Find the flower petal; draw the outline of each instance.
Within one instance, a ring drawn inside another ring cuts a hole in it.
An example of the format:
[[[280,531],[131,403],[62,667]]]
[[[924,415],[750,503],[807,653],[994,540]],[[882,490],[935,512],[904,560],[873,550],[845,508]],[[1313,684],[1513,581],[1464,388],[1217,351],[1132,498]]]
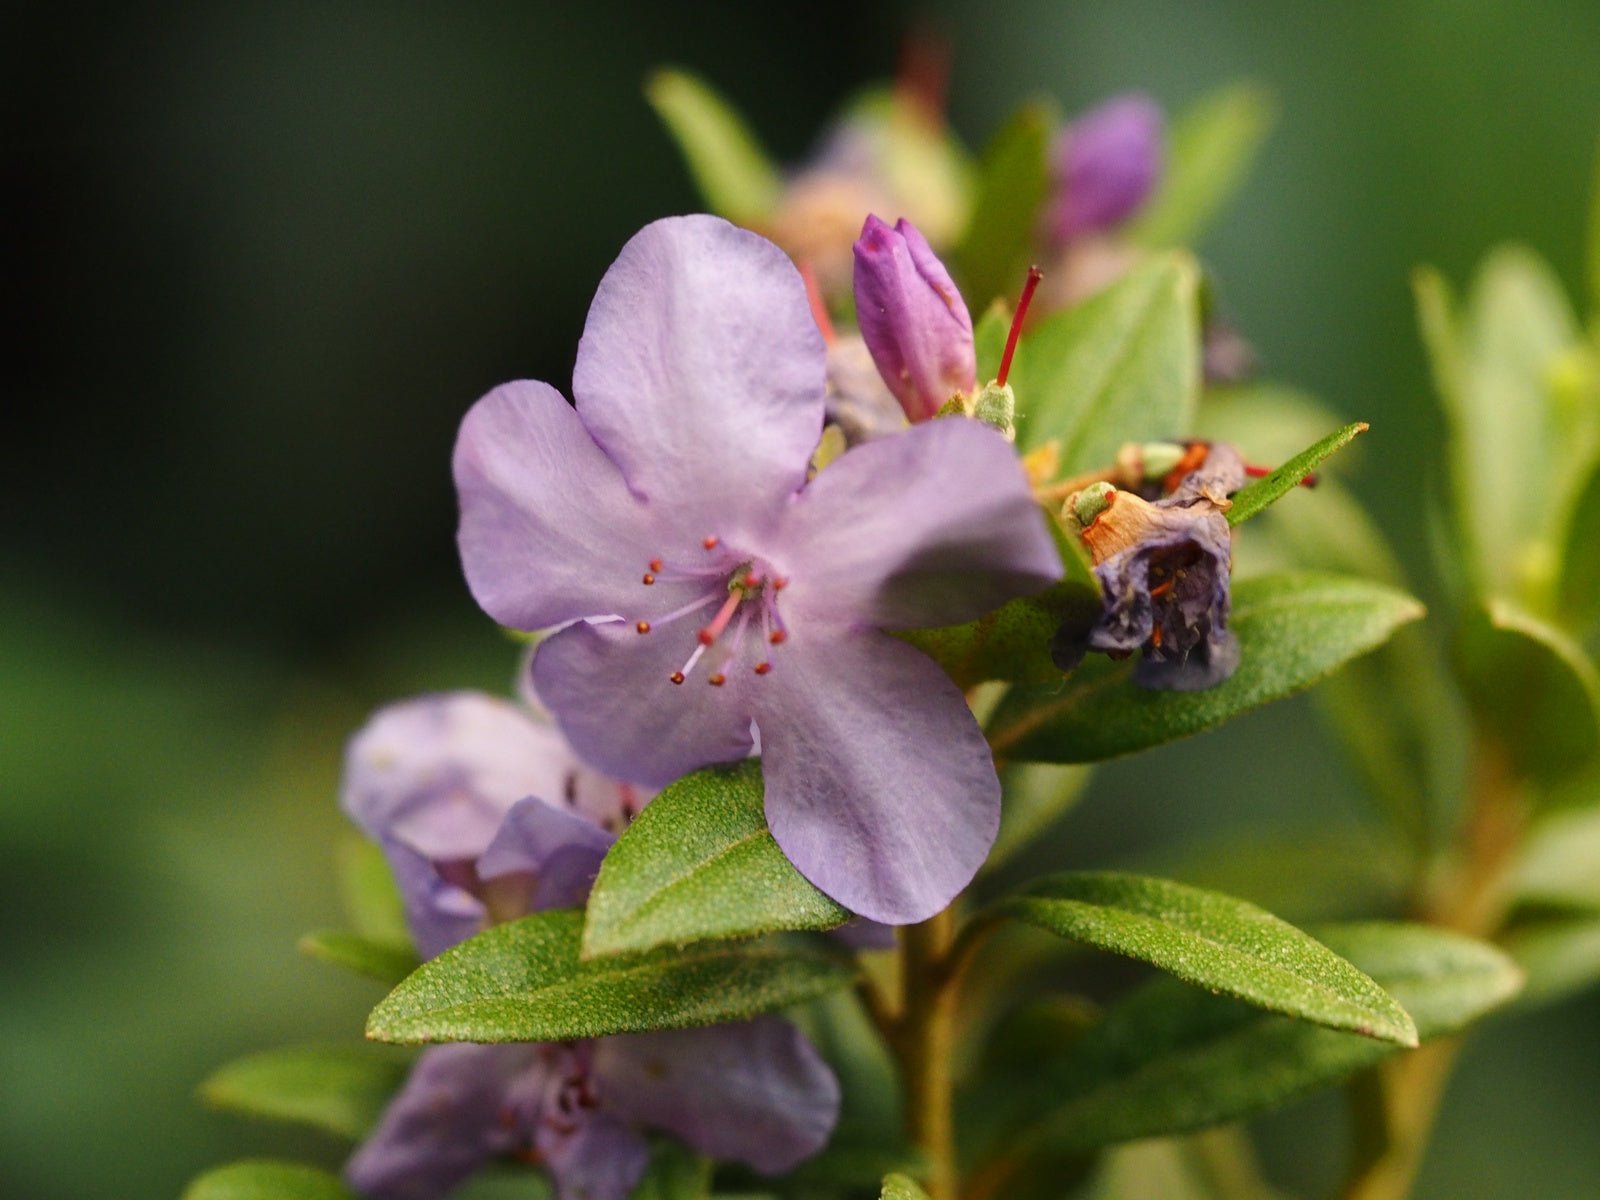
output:
[[[450,1044],[426,1049],[370,1136],[345,1166],[345,1178],[353,1190],[372,1200],[437,1200],[496,1155],[511,1149],[513,1138],[498,1118],[510,1076],[527,1066],[531,1058],[527,1047]]]
[[[556,715],[561,728],[577,754],[607,775],[659,787],[700,766],[746,758],[751,748],[749,680],[737,673],[720,689],[707,686],[705,668],[679,686],[668,678],[681,667],[695,644],[692,626],[680,625],[641,636],[620,621],[595,624],[578,622],[540,644],[533,661],[534,685]],[[681,631],[686,637],[668,636]]]
[[[837,1119],[841,1094],[836,1077],[807,1039],[789,1023],[771,1016],[737,1024],[689,1030],[610,1037],[597,1042],[593,1069],[603,1108],[674,1135],[694,1149],[720,1160],[737,1160],[769,1174],[787,1171],[825,1146]]]
[[[596,443],[562,395],[545,383],[523,381],[501,385],[476,403],[462,423],[454,453],[454,476],[461,508],[458,542],[468,586],[481,607],[500,624],[531,631],[584,617],[609,614],[617,595],[636,582],[660,541],[650,535],[650,513],[629,491],[621,472]]]
[[[649,1146],[644,1137],[610,1114],[598,1111],[579,1111],[571,1128],[557,1128],[547,1121],[540,1128],[536,1145],[556,1187],[557,1200],[628,1200],[649,1165]]]
[[[994,430],[965,419],[947,417],[851,449],[820,472],[793,505],[783,531],[786,566],[793,578],[783,602],[824,619],[894,629],[957,623],[976,618],[1015,596],[1037,592],[1061,576],[1060,559],[1010,444]]]
[[[889,636],[869,631],[813,641],[797,636],[767,681],[784,686],[757,692],[768,824],[780,848],[808,880],[854,912],[892,925],[923,921],[946,907],[975,874],[995,840],[1000,812],[1000,790],[989,749],[958,688],[929,658]]]
[[[528,911],[579,906],[585,902],[601,862],[615,837],[572,810],[559,808],[532,795],[512,807],[487,850],[477,861],[477,874],[484,882],[512,874],[532,875],[533,885]]]
[[[589,312],[573,375],[578,415],[633,488],[694,537],[759,528],[805,480],[808,462],[822,430],[826,354],[798,272],[782,250],[760,237],[709,215],[659,219],[630,239],[600,284]]]
[[[426,960],[481,931],[487,919],[487,912],[483,903],[465,888],[442,877],[434,862],[394,839],[384,839],[382,847],[402,896],[406,920],[419,957]]]
[[[515,705],[481,693],[463,691],[428,695],[390,705],[376,712],[351,741],[346,752],[341,803],[348,816],[374,841],[400,841],[428,860],[474,860],[490,844],[506,812],[520,799],[533,793],[556,800],[569,792],[578,763],[553,726],[536,722]]]

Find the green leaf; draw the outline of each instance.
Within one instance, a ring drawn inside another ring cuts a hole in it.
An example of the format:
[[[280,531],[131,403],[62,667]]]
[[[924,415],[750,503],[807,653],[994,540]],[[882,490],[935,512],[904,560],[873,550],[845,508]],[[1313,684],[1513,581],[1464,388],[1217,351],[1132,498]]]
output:
[[[1067,577],[1040,594],[1015,599],[972,622],[956,626],[901,631],[895,634],[935,660],[964,691],[989,680],[1036,684],[1055,683],[1063,674],[1050,657],[1050,644],[1064,624],[1072,622],[1087,629],[1101,612],[1099,590]]]
[[[850,984],[855,971],[828,949],[777,942],[713,943],[590,962],[579,960],[582,911],[555,910],[534,914],[487,930],[424,963],[373,1010],[366,1025],[369,1039],[399,1043],[557,1041],[663,1029],[687,1028],[740,1020],[817,997]]]
[[[1521,848],[1513,875],[1512,888],[1518,900],[1526,904],[1587,909],[1600,913],[1600,807],[1552,813],[1540,820],[1529,832]]]
[[[1399,1050],[1396,1045],[1273,1015],[1161,978],[1135,992],[1057,1059],[1041,1064],[1034,1089],[1016,1099],[1016,1113],[1026,1124],[1009,1154],[1024,1146],[1083,1151],[1126,1140],[1185,1132],[1247,1116],[1338,1080]],[[1450,932],[1413,924],[1365,923],[1319,929],[1321,940],[1375,979],[1411,1013],[1423,1042],[1454,1032],[1515,996],[1522,975],[1511,959],[1493,947]]]
[[[992,871],[1034,840],[1078,800],[1090,776],[1090,767],[1041,763],[1011,765],[1004,773],[1002,811],[999,834],[981,871]]]
[[[341,841],[338,852],[338,871],[341,895],[346,914],[355,933],[374,941],[409,946],[410,934],[405,920],[403,899],[381,848],[360,835],[351,834]]]
[[[756,760],[736,765],[703,769],[673,783],[646,806],[605,857],[589,898],[582,953],[589,958],[718,938],[733,938],[786,930],[827,930],[845,923],[853,915],[810,884],[789,862],[769,832],[764,818],[761,764]]]
[[[1181,436],[1190,426],[1199,391],[1198,270],[1192,259],[1182,254],[1163,254],[1135,267],[1122,279],[1086,301],[1043,319],[1019,344],[1009,380],[1017,396],[1018,445],[1025,453],[1055,438],[1060,445],[1059,470],[1067,476],[1108,466],[1123,443]]]
[[[1321,462],[1370,428],[1366,422],[1355,422],[1345,426],[1319,441],[1266,476],[1245,487],[1234,495],[1232,505],[1226,515],[1230,526],[1237,526],[1265,509],[1297,486]]]
[[[975,198],[968,226],[954,257],[969,305],[984,305],[997,297],[1009,297],[1020,290],[1030,260],[1039,213],[1050,188],[1047,148],[1054,117],[1048,105],[1035,103],[1021,106],[994,136],[984,152],[976,173]]]
[[[337,1177],[326,1171],[302,1164],[262,1159],[241,1161],[210,1170],[193,1180],[183,1192],[181,1200],[355,1200]]]
[[[929,1200],[928,1194],[914,1181],[904,1174],[895,1173],[885,1176],[880,1194],[880,1200]]]
[[[1550,783],[1584,769],[1600,752],[1600,674],[1581,648],[1560,630],[1538,619],[1508,599],[1491,598],[1483,609],[1471,612],[1461,631],[1458,648],[1467,695],[1481,723],[1496,730],[1510,754],[1517,772]]]
[[[406,977],[417,965],[417,956],[409,945],[386,942],[339,930],[318,930],[303,935],[297,945],[298,950],[309,957],[365,975],[391,985]]]
[[[306,1124],[355,1141],[368,1133],[409,1070],[409,1056],[398,1056],[371,1045],[313,1045],[273,1049],[238,1059],[215,1072],[199,1087],[202,1098],[208,1105],[248,1116]]]
[[[977,377],[981,382],[996,378],[1011,323],[1011,310],[1005,301],[997,299],[985,310],[974,326],[974,339]]]
[[[1586,235],[1587,273],[1592,304],[1597,314],[1600,314],[1600,143],[1597,148],[1591,192]]]
[[[1161,248],[1192,243],[1240,184],[1274,120],[1274,107],[1270,93],[1253,85],[1234,85],[1213,92],[1185,111],[1172,125],[1163,182],[1149,204],[1130,227],[1130,236],[1141,244]]]
[[[1115,872],[1066,872],[1042,879],[986,910],[991,917],[1010,917],[1091,946],[1149,963],[1190,983],[1278,1013],[1408,1046],[1416,1044],[1416,1030],[1406,1012],[1376,983],[1314,939],[1266,911],[1244,901],[1167,880]]]
[[[1506,947],[1526,975],[1528,984],[1519,1002],[1531,1006],[1558,1001],[1600,982],[1600,915],[1585,913],[1546,917],[1515,928],[1506,938]]]
[[[651,1160],[644,1176],[631,1194],[629,1200],[703,1200],[710,1196],[712,1170],[710,1161],[670,1139],[660,1139],[652,1148]]]
[[[1278,575],[1242,581],[1234,588],[1231,627],[1241,643],[1241,664],[1232,678],[1212,689],[1196,692],[1152,691],[1131,682],[1132,662],[1112,663],[1095,656],[1055,690],[1013,687],[989,722],[990,744],[1006,759],[1018,761],[1091,762],[1141,750],[1205,730],[1259,706],[1310,687],[1345,662],[1382,644],[1396,628],[1424,614],[1417,600],[1389,586],[1351,578],[1307,573]]]
[[[1600,464],[1597,464],[1575,496],[1569,514],[1561,563],[1560,598],[1556,608],[1564,625],[1582,635],[1591,631],[1600,619]]]
[[[780,175],[734,108],[699,77],[680,69],[661,69],[646,82],[645,95],[679,145],[702,196],[713,211],[737,223],[760,222],[776,204],[781,191]]]

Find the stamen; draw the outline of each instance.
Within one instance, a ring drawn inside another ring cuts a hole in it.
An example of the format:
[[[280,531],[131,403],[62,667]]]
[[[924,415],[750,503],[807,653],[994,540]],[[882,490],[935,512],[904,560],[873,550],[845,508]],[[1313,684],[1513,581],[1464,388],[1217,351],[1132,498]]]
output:
[[[692,671],[707,648],[703,644],[697,646],[687,661],[681,669],[668,677],[675,684],[681,685]]]
[[[837,335],[834,327],[813,268],[808,260],[800,260],[797,265],[805,286],[812,314],[826,345],[832,346],[836,340]]]
[[[655,575],[651,573],[645,573],[642,578],[642,583],[647,586],[653,585],[656,581]]]
[[[737,590],[731,590],[709,625],[699,631],[698,638],[702,646],[711,646],[721,634],[744,598],[743,593]]]
[[[755,674],[762,676],[766,675],[771,671],[772,665],[769,661],[764,660],[755,665],[753,669]]]
[[[726,681],[726,672],[739,660],[745,635],[752,621],[749,611],[742,609],[735,624],[728,651],[718,669],[708,680],[711,685],[721,687]]]
[[[712,674],[708,678],[708,682],[711,686],[720,687],[726,683],[726,676],[720,671]]]
[[[718,597],[714,594],[704,595],[673,611],[657,618],[653,623],[647,622],[640,622],[649,627],[645,629],[639,629],[638,624],[634,627],[642,633],[647,632],[653,629],[665,626],[714,602]]]
[[[1036,265],[1030,267],[1007,338],[996,380],[997,385],[1002,386],[1006,384],[1015,350],[1029,306],[1042,276],[1042,270]]]
[[[720,540],[718,536],[714,535],[708,535],[703,539],[702,544],[705,550],[711,550],[716,548]]]
[[[663,560],[657,558],[650,560],[647,568],[652,572],[659,572],[663,570],[664,566]]]
[[[775,581],[772,590],[762,594],[763,625],[766,639],[772,645],[782,644],[787,638],[787,632],[776,605],[773,593],[777,590],[779,584]]]
[[[640,620],[635,625],[637,633],[641,635],[649,633],[652,627],[648,621]]]

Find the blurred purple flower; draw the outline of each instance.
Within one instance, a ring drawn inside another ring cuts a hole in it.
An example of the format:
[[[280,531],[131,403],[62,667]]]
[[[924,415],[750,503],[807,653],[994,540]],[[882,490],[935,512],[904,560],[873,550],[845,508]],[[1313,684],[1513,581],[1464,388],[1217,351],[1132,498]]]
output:
[[[855,265],[854,284],[857,319],[862,336],[882,377],[912,423],[931,419],[953,396],[970,394],[976,391],[976,365],[973,332],[969,312],[952,278],[919,231],[903,217],[893,229],[875,215],[869,215],[854,246]]]
[[[455,454],[463,564],[474,597],[499,622],[526,631],[569,623],[538,646],[533,681],[578,754],[612,776],[659,786],[699,766],[745,758],[758,728],[764,759],[767,819],[779,845],[809,880],[852,910],[893,924],[921,920],[942,909],[976,873],[998,828],[999,792],[988,748],[958,689],[931,660],[882,630],[964,622],[1058,578],[1061,565],[1013,452],[1002,437],[972,421],[936,421],[853,448],[807,483],[808,466],[824,422],[825,350],[797,270],[777,246],[713,217],[695,216],[656,221],[630,240],[599,286],[577,354],[574,409],[548,384],[520,381],[493,390],[464,419]]]
[[[1055,190],[1047,218],[1050,234],[1060,243],[1069,243],[1088,234],[1110,232],[1125,222],[1141,208],[1155,187],[1161,171],[1163,114],[1157,103],[1142,94],[1126,94],[1107,101],[1069,124],[1059,135],[1054,150]]]

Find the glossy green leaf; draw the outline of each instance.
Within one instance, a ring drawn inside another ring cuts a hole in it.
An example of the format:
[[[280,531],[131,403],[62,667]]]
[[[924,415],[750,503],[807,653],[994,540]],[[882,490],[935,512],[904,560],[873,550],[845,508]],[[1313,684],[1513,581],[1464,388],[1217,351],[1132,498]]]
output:
[[[1232,505],[1226,514],[1229,525],[1236,526],[1261,512],[1292,490],[1323,461],[1370,428],[1366,422],[1356,422],[1344,426],[1289,460],[1266,476],[1248,485],[1234,495]]]
[[[1024,921],[1064,937],[1148,963],[1190,983],[1278,1013],[1404,1045],[1416,1045],[1416,1031],[1409,1016],[1380,986],[1313,938],[1258,907],[1232,897],[1157,878],[1114,872],[1066,872],[1045,878],[987,909],[987,914]]]
[[[318,930],[303,935],[297,945],[298,950],[309,957],[365,975],[391,985],[404,978],[417,966],[417,958],[410,945],[380,941],[341,930]]]
[[[684,1028],[741,1020],[808,1000],[850,984],[855,971],[828,949],[777,942],[714,943],[587,962],[578,957],[583,914],[575,909],[537,913],[490,929],[424,963],[373,1010],[366,1025],[369,1039],[402,1043],[449,1041],[556,1041],[661,1029]]]
[[[1027,763],[1008,767],[1002,778],[1003,788],[1002,813],[999,833],[982,870],[991,871],[1029,844],[1050,826],[1078,800],[1092,771],[1086,766],[1043,763]]]
[[[1536,618],[1509,600],[1491,598],[1483,609],[1470,614],[1461,631],[1458,649],[1462,674],[1469,700],[1481,721],[1498,730],[1519,772],[1549,783],[1582,770],[1600,756],[1600,675],[1581,647],[1560,630]]]
[[[217,1070],[200,1087],[201,1098],[211,1106],[245,1115],[309,1125],[354,1141],[366,1135],[409,1070],[409,1058],[371,1045],[315,1045],[278,1048],[243,1057]]]
[[[1192,259],[1182,254],[1163,254],[1137,266],[1122,279],[1086,301],[1041,320],[1019,343],[1009,380],[1017,396],[1018,446],[1025,452],[1053,439],[1060,445],[1059,469],[1064,477],[1110,465],[1123,442],[1175,437],[1188,431],[1199,392],[1198,271]]]
[[[341,895],[346,915],[354,932],[373,941],[405,946],[410,945],[410,934],[405,920],[403,900],[381,848],[366,838],[352,834],[341,841],[338,853],[338,871]]]
[[[896,635],[930,656],[965,690],[990,680],[1037,684],[1055,683],[1063,673],[1050,657],[1050,644],[1064,624],[1073,622],[1087,629],[1101,611],[1099,591],[1081,582],[1065,578],[1043,593],[1013,600],[973,622],[957,626],[902,631]]]
[[[1530,1006],[1558,1001],[1600,983],[1600,915],[1592,913],[1547,916],[1520,926],[1507,935],[1506,948],[1527,976],[1527,986],[1519,1001]]]
[[[929,1200],[928,1194],[913,1180],[906,1175],[897,1173],[885,1176],[880,1194],[880,1200]]]
[[[1019,108],[987,145],[976,173],[974,202],[968,226],[954,259],[960,273],[963,294],[969,306],[985,305],[997,297],[1011,297],[1020,290],[1030,261],[1040,211],[1049,190],[1047,151],[1054,116],[1046,105],[1030,103]]]
[[[1241,662],[1233,678],[1211,689],[1197,692],[1154,691],[1131,683],[1132,662],[1113,663],[1093,655],[1069,680],[1055,688],[1012,688],[989,722],[990,744],[1007,759],[1018,761],[1091,762],[1141,750],[1205,730],[1261,705],[1308,688],[1347,661],[1383,643],[1396,628],[1423,615],[1422,605],[1393,587],[1358,579],[1306,573],[1278,575],[1242,581],[1234,588],[1231,625],[1241,644]]]
[[[1141,243],[1155,248],[1191,244],[1242,182],[1274,119],[1274,106],[1269,92],[1251,85],[1233,85],[1209,94],[1180,115],[1171,128],[1162,182],[1155,196],[1129,229],[1130,236]]]
[[[1029,1122],[1018,1139],[1022,1145],[1077,1151],[1137,1138],[1180,1133],[1247,1116],[1344,1077],[1397,1051],[1396,1045],[1273,1015],[1163,978],[1138,990],[1058,1059],[1041,1065],[1034,1092],[1016,1099],[1018,1118]],[[1492,946],[1428,926],[1365,923],[1319,929],[1321,940],[1379,982],[1411,1013],[1422,1041],[1453,1033],[1512,998],[1521,984],[1521,972],[1507,956]]]
[[[1520,850],[1512,878],[1512,888],[1519,901],[1534,905],[1587,909],[1600,913],[1600,807],[1552,813],[1539,821],[1529,832]]]
[[[650,76],[644,93],[677,142],[704,200],[713,211],[737,223],[758,222],[776,205],[781,189],[780,176],[759,143],[730,104],[697,76],[683,70],[663,69]]]
[[[785,930],[827,930],[847,922],[852,914],[809,883],[783,855],[765,824],[761,764],[751,760],[735,766],[703,769],[673,783],[646,806],[605,857],[589,900],[583,938],[583,956],[590,958],[708,939],[741,937]]]
[[[213,1169],[194,1179],[183,1192],[181,1200],[356,1200],[339,1179],[329,1172],[302,1164],[262,1159],[241,1161]]]

